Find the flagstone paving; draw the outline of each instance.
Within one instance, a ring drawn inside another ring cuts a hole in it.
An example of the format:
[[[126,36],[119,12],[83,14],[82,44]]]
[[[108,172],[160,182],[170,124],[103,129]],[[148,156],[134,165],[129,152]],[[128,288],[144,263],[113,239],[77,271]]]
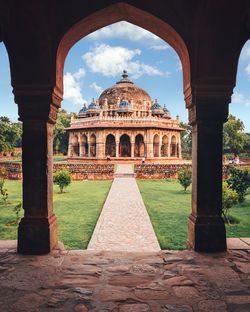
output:
[[[56,311],[91,312],[220,312],[250,312],[250,278],[249,280],[250,268],[250,249],[240,250],[230,250],[224,253],[207,254],[188,251],[133,252],[81,251],[67,251],[62,248],[44,256],[22,256],[16,254],[16,243],[4,243],[2,249],[0,241],[0,311],[9,312],[27,311],[32,312]]]
[[[159,251],[160,247],[152,226],[151,222],[144,204],[136,182],[132,176],[133,174],[133,170],[131,165],[118,165],[117,168],[116,173],[119,177],[114,179],[109,193],[88,246],[87,250],[126,251]]]

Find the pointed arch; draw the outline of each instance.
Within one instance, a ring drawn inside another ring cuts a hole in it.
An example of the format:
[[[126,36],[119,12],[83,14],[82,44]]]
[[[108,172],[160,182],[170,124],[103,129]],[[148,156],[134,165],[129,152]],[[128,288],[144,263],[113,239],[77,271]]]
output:
[[[184,91],[190,87],[190,62],[188,50],[183,38],[181,36],[171,25],[150,13],[136,7],[130,4],[124,3],[116,3],[87,16],[71,27],[63,36],[58,46],[56,60],[56,89],[62,92],[63,88],[63,70],[66,57],[69,51],[74,45],[78,41],[89,34],[101,28],[120,21],[126,21],[143,28],[153,33],[168,43],[176,52],[180,58],[183,71],[183,87]]]
[[[115,157],[116,155],[116,145],[115,136],[112,134],[108,134],[106,138],[105,147],[105,154],[106,156]]]

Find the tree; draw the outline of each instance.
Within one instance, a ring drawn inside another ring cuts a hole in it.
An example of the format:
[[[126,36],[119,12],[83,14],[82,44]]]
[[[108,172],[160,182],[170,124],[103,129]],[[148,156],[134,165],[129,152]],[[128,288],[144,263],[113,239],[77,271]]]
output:
[[[247,137],[245,133],[244,132],[244,126],[243,122],[239,119],[232,115],[228,115],[228,121],[224,124],[223,131],[223,146],[224,152],[231,153],[235,154],[233,155],[238,155],[243,149],[247,141]]]
[[[235,167],[230,167],[228,171],[229,175],[229,177],[227,180],[228,185],[234,190],[236,191],[238,195],[238,199],[239,203],[241,203],[245,200],[245,196],[247,195],[248,190],[250,186],[250,175],[247,170],[242,170]]]
[[[66,128],[70,126],[71,118],[76,116],[76,114],[74,113],[68,113],[66,110],[62,109],[59,111],[56,123],[54,127],[54,132],[53,130],[54,135],[53,148],[55,153],[61,153],[65,155],[67,155],[69,134],[65,129]]]
[[[230,187],[227,181],[223,181],[222,190],[222,214],[226,223],[230,224],[230,218],[228,212],[230,208],[237,204],[238,200],[238,196],[237,192]]]
[[[53,181],[55,184],[59,186],[60,190],[61,194],[62,193],[64,188],[68,186],[71,182],[71,176],[69,171],[65,170],[61,170],[54,174],[54,177]]]
[[[181,138],[182,146],[183,150],[190,151],[191,151],[192,147],[192,126],[186,123],[182,122],[180,122],[180,127],[184,128],[186,130],[181,132]]]
[[[186,167],[184,167],[184,168],[178,171],[178,179],[180,184],[184,187],[184,191],[186,192],[187,187],[191,184],[192,180],[192,174],[191,170]]]
[[[13,123],[8,119],[10,118],[6,117],[2,116],[1,118],[0,116],[0,152],[9,152],[13,150],[17,145],[17,143],[21,141],[21,135],[22,131],[20,127],[21,126],[17,126],[17,123]]]

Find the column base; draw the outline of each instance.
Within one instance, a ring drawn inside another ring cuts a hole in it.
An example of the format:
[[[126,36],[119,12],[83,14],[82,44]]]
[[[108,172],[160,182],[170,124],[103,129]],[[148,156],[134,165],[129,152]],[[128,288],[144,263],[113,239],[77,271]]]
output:
[[[189,248],[193,249],[200,252],[222,252],[227,250],[226,241],[226,232],[224,222],[222,218],[218,216],[202,216],[196,217],[191,214],[188,221],[188,240],[187,244]]]
[[[45,254],[49,253],[52,249],[56,247],[58,241],[56,216],[52,215],[49,219],[47,218],[22,218],[18,228],[18,243],[17,252],[21,254],[28,255],[38,255]]]

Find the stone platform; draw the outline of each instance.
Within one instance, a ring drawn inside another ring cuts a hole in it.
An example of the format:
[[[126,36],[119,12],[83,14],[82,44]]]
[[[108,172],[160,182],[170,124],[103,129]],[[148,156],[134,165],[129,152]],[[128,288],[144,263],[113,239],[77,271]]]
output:
[[[32,312],[39,311],[110,312],[209,312],[250,312],[250,294],[249,290],[250,282],[250,249],[240,250],[230,250],[226,253],[207,254],[190,251],[167,251],[140,253],[81,251],[65,251],[62,247],[45,256],[22,256],[16,254],[16,242],[7,241],[0,245],[0,311],[8,312],[27,311]]]

